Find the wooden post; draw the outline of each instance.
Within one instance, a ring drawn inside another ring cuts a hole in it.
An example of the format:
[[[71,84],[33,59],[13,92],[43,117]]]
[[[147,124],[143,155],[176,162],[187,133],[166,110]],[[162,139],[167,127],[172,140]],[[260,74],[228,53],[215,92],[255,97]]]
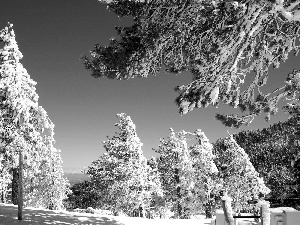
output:
[[[262,213],[263,213],[262,208],[262,206],[260,206],[260,214],[261,220],[261,224],[264,224]]]
[[[234,221],[232,213],[231,202],[230,200],[222,200],[221,203],[223,210],[225,218],[225,222],[226,221],[228,225],[234,225]]]
[[[18,193],[18,220],[22,220],[23,201],[23,156],[21,150],[19,152],[19,176]]]

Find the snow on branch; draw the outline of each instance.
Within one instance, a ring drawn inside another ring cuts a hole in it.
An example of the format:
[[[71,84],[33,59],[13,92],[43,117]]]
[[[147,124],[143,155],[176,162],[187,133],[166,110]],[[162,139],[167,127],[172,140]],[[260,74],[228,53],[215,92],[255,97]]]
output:
[[[117,33],[121,36],[120,41],[112,39],[109,46],[95,45],[89,56],[83,57],[83,63],[86,69],[90,71],[94,78],[105,77],[112,79],[125,80],[136,77],[146,77],[150,75],[155,75],[164,67],[167,73],[179,74],[184,71],[192,72],[193,77],[191,82],[177,87],[178,96],[175,101],[181,114],[185,114],[195,109],[212,105],[218,107],[220,101],[234,108],[240,108],[242,112],[249,110],[249,117],[227,117],[230,121],[225,122],[226,126],[232,126],[239,127],[248,123],[253,117],[263,112],[267,113],[267,118],[276,113],[276,107],[266,100],[263,103],[259,97],[255,98],[254,89],[258,88],[258,95],[261,95],[259,88],[267,83],[270,67],[278,68],[282,62],[288,59],[288,55],[292,50],[297,55],[300,49],[299,42],[299,28],[300,24],[299,1],[278,0],[275,2],[270,0],[254,1],[227,1],[223,0],[213,1],[204,0],[200,1],[193,0],[179,1],[161,1],[157,0],[149,1],[106,1],[109,10],[113,11],[119,16],[133,16],[134,24],[130,27],[116,27]],[[253,81],[243,92],[240,88],[247,76],[251,71],[255,74]]]
[[[299,9],[292,11],[294,8],[300,4],[300,1],[298,0],[290,4],[290,6],[286,7],[284,7],[284,0],[276,0],[275,6],[275,10],[281,13],[284,17],[290,21],[300,21],[300,9]]]

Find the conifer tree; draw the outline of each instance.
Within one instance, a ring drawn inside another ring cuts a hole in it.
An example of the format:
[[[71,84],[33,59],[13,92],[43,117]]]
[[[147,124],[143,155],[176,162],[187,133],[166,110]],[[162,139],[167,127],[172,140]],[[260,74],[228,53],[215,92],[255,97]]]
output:
[[[53,147],[54,141],[54,125],[43,108],[38,105],[38,97],[35,86],[36,82],[32,80],[26,70],[19,61],[23,57],[19,49],[15,38],[15,34],[11,23],[0,32],[0,40],[5,44],[0,51],[0,137],[3,144],[1,148],[1,155],[13,169],[23,165],[18,163],[18,156],[24,160],[24,170],[19,170],[22,172],[19,177],[19,191],[25,187],[24,192],[25,205],[45,207],[50,208],[49,204],[54,208],[61,208],[63,199],[68,191],[67,182],[63,176],[59,151]],[[29,178],[36,179],[34,188],[36,195],[27,190],[30,186],[28,182]],[[38,181],[43,180],[45,177],[52,178],[43,184],[37,185]],[[46,192],[51,192],[51,198],[47,195],[41,195]],[[23,201],[23,198],[19,192],[19,199]],[[47,162],[45,167],[42,166],[43,162]],[[23,203],[19,201],[19,206],[22,207]],[[41,202],[38,204],[33,204],[33,202]],[[24,173],[24,177],[20,176]],[[22,219],[21,214],[19,219]]]
[[[210,193],[215,192],[220,185],[221,180],[217,180],[215,176],[218,171],[213,161],[214,157],[212,153],[212,146],[203,132],[199,129],[194,132],[188,132],[182,131],[175,133],[172,128],[168,139],[161,139],[159,147],[156,151],[159,155],[157,158],[158,168],[164,189],[166,202],[171,204],[175,213],[178,218],[187,218],[198,213],[203,210],[203,205],[208,202]]]
[[[181,131],[176,134],[172,128],[170,129],[171,132],[167,139],[162,139],[161,138],[159,148],[154,150],[160,155],[157,157],[158,167],[164,190],[164,197],[166,202],[172,205],[171,211],[173,210],[176,218],[188,218],[191,216],[190,207],[192,192],[191,192],[194,185],[192,163],[191,161],[186,138],[186,131]]]
[[[220,185],[221,180],[217,180],[215,176],[218,171],[214,162],[214,156],[212,153],[212,146],[203,132],[199,129],[194,132],[188,132],[182,131],[175,133],[171,128],[171,133],[167,139],[161,139],[159,148],[155,150],[159,155],[157,158],[158,168],[164,189],[166,202],[171,204],[175,213],[175,216],[179,218],[187,218],[198,213],[203,210],[203,205],[208,202],[210,194],[216,191]]]
[[[122,212],[130,215],[135,210],[143,209],[143,216],[146,216],[146,209],[149,209],[153,195],[162,195],[162,191],[160,186],[160,182],[155,173],[152,173],[151,168],[147,163],[146,159],[143,155],[142,148],[141,150],[142,144],[136,133],[136,128],[130,117],[123,113],[117,115],[120,119],[119,123],[116,124],[120,131],[116,133],[116,135],[103,142],[103,145],[106,151],[98,160],[94,161],[87,171],[87,174],[91,177],[91,181],[97,186],[102,189],[101,194],[105,195],[103,200],[105,208],[112,210],[116,213]]]
[[[226,189],[227,193],[233,200],[232,204],[235,211],[237,211],[248,206],[247,201],[251,199],[253,196],[257,196],[261,193],[265,195],[269,193],[270,189],[266,187],[263,178],[261,178],[253,166],[248,156],[243,149],[237,144],[232,135],[220,140],[218,140],[216,146],[215,144],[214,152],[217,157],[217,164],[219,168],[221,177],[223,180],[223,188]],[[224,145],[224,148],[215,147],[219,145]]]
[[[266,184],[271,190],[269,197],[276,201],[281,201],[281,205],[285,199],[292,198],[296,198],[299,196],[300,184],[298,177],[299,170],[297,169],[297,165],[300,161],[299,143],[300,139],[299,114],[295,114],[285,122],[281,122],[260,130],[243,131],[233,135],[237,143],[245,150],[257,172],[263,177]],[[293,205],[284,205],[288,207]]]
[[[193,164],[193,168],[194,170],[196,183],[195,184],[194,193],[195,211],[198,212],[203,209],[202,205],[206,205],[205,210],[207,211],[211,211],[212,203],[215,200],[211,199],[211,195],[217,195],[219,191],[222,187],[222,180],[218,178],[218,170],[216,166],[214,161],[215,159],[215,155],[213,155],[213,145],[209,141],[205,134],[199,129],[192,133],[196,141],[196,144],[190,147],[190,153]]]
[[[155,75],[164,67],[167,72],[178,74],[184,71],[192,72],[193,80],[189,83],[175,88],[179,95],[176,100],[180,113],[185,114],[195,108],[207,107],[209,105],[217,106],[221,102],[235,108],[239,107],[242,112],[249,111],[246,116],[216,114],[216,118],[226,126],[239,128],[243,125],[248,125],[257,116],[264,112],[267,120],[278,111],[277,105],[280,99],[286,96],[296,100],[296,96],[299,92],[299,71],[294,69],[291,73],[295,76],[287,76],[287,84],[266,94],[262,93],[261,87],[267,83],[270,67],[278,68],[280,64],[288,59],[288,54],[293,51],[297,55],[299,51],[300,2],[296,0],[238,0],[234,1],[222,0],[195,0],[169,1],[151,0],[147,1],[135,0],[99,0],[107,5],[108,10],[113,11],[118,17],[133,16],[133,25],[129,27],[115,27],[120,39],[111,38],[109,46],[96,45],[88,56],[83,57],[84,66],[94,78],[105,77],[112,79],[125,80],[136,77],[146,77],[150,75]],[[255,76],[245,90],[240,90],[246,76],[252,72]],[[292,83],[296,83],[297,89],[292,88]]]

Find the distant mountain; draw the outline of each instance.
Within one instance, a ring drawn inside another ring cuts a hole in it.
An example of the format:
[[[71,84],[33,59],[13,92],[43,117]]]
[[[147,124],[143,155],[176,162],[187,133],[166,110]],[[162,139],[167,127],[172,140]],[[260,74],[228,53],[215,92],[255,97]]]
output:
[[[87,170],[87,167],[80,167],[82,168],[76,167],[65,167],[67,168],[63,168],[64,172],[64,173],[71,174],[78,174],[83,172],[81,171]]]
[[[71,185],[82,182],[86,180],[90,180],[89,176],[81,172],[87,168],[66,168],[68,169],[64,169],[64,177],[68,179]]]

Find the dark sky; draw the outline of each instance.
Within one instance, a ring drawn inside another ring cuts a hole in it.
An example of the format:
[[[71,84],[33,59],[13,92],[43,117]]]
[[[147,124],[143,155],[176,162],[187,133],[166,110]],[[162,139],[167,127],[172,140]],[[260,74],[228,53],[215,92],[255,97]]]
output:
[[[200,128],[204,132],[211,142],[228,135],[227,130],[231,133],[238,133],[236,129],[227,128],[214,118],[215,113],[240,113],[240,111],[223,105],[217,109],[211,106],[205,109],[197,109],[183,116],[179,114],[174,101],[177,95],[173,90],[175,86],[185,84],[191,81],[191,76],[188,72],[177,76],[162,72],[155,77],[137,78],[125,81],[92,78],[82,65],[80,57],[89,52],[96,43],[107,45],[109,39],[113,36],[117,37],[114,27],[118,25],[130,26],[132,22],[130,18],[120,19],[112,12],[106,11],[106,6],[94,0],[3,0],[0,6],[0,29],[4,28],[8,22],[14,24],[14,29],[19,47],[24,56],[21,62],[37,85],[37,92],[40,97],[39,104],[44,107],[55,126],[56,148],[62,150],[63,168],[83,167],[87,166],[104,152],[102,141],[107,140],[106,136],[112,136],[116,130],[115,124],[118,120],[115,114],[123,112],[131,117],[137,128],[138,135],[144,144],[143,149],[146,158],[156,155],[152,149],[159,146],[159,139],[168,136],[170,126],[176,131],[184,130],[193,131]],[[295,57],[291,55],[288,60],[278,70],[272,70],[266,87],[262,89],[265,93],[283,85],[287,74],[291,69],[299,67],[299,56]],[[289,117],[281,109],[285,102],[281,101],[279,111],[268,124],[264,119],[264,115],[254,120],[250,126],[241,130],[264,128],[279,121],[285,121]],[[254,77],[249,75],[246,84]]]

